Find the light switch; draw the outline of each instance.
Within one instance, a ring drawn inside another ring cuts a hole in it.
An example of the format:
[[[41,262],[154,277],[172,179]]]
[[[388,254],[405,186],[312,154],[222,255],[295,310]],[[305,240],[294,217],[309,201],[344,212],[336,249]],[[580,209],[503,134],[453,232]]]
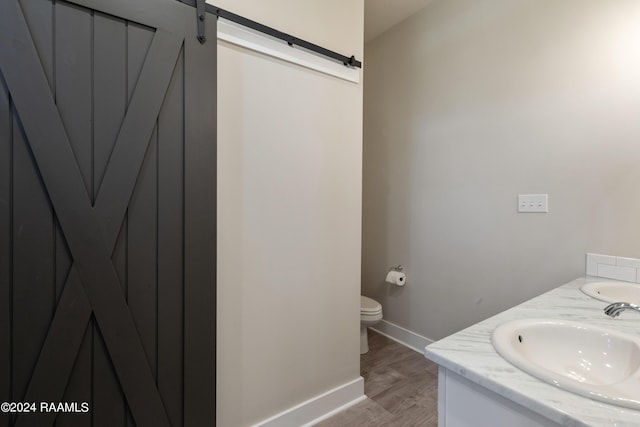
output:
[[[518,212],[523,213],[548,213],[548,194],[528,194],[524,195],[518,195]]]

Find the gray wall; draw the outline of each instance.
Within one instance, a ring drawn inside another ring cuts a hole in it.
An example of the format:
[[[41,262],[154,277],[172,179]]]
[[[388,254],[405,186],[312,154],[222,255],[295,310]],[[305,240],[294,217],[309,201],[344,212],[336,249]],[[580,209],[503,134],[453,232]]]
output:
[[[382,302],[385,319],[434,340],[443,337],[583,274],[585,251],[640,258],[640,3],[636,0],[601,1],[592,0],[439,0],[365,46],[364,202],[363,207],[363,293]],[[517,214],[518,193],[549,193],[549,214]],[[406,287],[393,289],[383,283],[388,267],[405,264],[408,281]]]
[[[359,297],[361,278],[362,127],[362,83],[352,83],[219,41],[218,52],[218,415],[218,427],[239,427],[252,425],[359,378]],[[223,0],[216,4],[275,28],[341,52],[363,57],[363,0],[312,0],[242,1]]]

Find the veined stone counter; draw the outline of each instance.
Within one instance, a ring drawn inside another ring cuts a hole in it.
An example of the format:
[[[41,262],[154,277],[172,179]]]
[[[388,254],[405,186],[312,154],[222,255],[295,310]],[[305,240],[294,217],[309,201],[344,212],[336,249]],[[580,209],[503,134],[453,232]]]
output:
[[[606,427],[640,427],[640,412],[589,399],[541,381],[510,364],[497,353],[491,343],[491,334],[495,327],[507,321],[518,319],[557,319],[575,321],[619,331],[636,336],[640,334],[640,313],[625,311],[617,318],[611,318],[605,315],[603,310],[607,303],[592,298],[581,292],[580,288],[584,283],[607,280],[599,277],[586,276],[568,283],[425,347],[425,356],[441,366],[441,383],[446,372],[454,373],[455,377],[467,380],[493,392],[487,394],[504,398],[552,422],[547,423],[533,422],[525,425],[546,425]],[[440,384],[439,399],[440,425],[466,425],[459,422],[444,423],[443,384]],[[474,405],[467,402],[470,412]]]

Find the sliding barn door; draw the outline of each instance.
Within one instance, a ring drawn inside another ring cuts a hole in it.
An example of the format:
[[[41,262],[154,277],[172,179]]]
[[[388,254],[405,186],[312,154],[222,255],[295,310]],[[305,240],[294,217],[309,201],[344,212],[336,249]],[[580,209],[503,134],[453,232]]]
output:
[[[173,0],[0,0],[0,402],[36,403],[30,413],[0,412],[0,426],[93,426],[118,427],[211,426],[215,424],[215,328],[216,48],[215,17],[207,19],[205,44],[198,43],[196,9]]]

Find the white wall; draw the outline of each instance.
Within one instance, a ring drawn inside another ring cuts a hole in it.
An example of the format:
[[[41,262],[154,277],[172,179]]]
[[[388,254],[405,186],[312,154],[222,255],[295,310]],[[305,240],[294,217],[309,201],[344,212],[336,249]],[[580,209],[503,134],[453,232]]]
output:
[[[636,0],[436,0],[433,4],[365,46],[365,99],[363,239],[363,292],[382,302],[385,319],[436,340],[583,274],[585,252],[639,257],[640,245],[640,3]],[[515,201],[519,193],[549,193],[549,214],[517,214]],[[389,266],[405,264],[408,281],[404,289],[391,289],[382,282]]]
[[[218,426],[225,427],[249,426],[359,377],[359,309],[361,250],[362,96],[362,84],[351,83],[220,42],[218,56],[218,211]],[[363,0],[346,1],[297,1],[256,2],[219,1],[217,5],[310,41],[362,59],[363,48]]]

